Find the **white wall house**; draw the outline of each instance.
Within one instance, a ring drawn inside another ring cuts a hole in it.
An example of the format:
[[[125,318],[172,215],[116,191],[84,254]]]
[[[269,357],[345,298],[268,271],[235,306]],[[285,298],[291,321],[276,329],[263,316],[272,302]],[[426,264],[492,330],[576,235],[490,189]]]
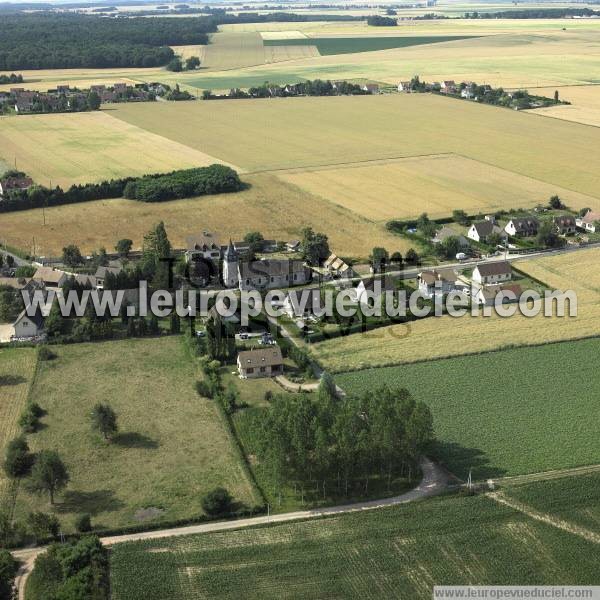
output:
[[[442,295],[447,294],[456,289],[456,283],[457,277],[454,269],[443,269],[439,270],[430,270],[419,273],[417,278],[420,292],[426,297],[430,299],[437,295]]]
[[[43,331],[43,318],[39,311],[36,315],[31,317],[27,315],[24,309],[19,315],[13,324],[14,332],[14,337],[19,338],[30,338],[39,336]]]
[[[576,219],[576,225],[577,227],[586,231],[594,233],[600,228],[595,225],[600,221],[600,213],[589,210],[584,216]]]
[[[505,228],[506,233],[510,236],[528,237],[537,235],[539,228],[539,222],[536,218],[528,217],[526,218],[516,218],[509,221]]]
[[[510,264],[505,261],[495,262],[487,263],[476,266],[473,272],[472,277],[473,282],[483,285],[492,285],[512,280],[512,270]]]
[[[240,378],[246,379],[247,378],[272,377],[283,373],[283,359],[281,351],[278,346],[270,346],[267,348],[260,348],[239,352],[237,360],[237,364]]]
[[[486,220],[474,223],[470,227],[467,232],[467,237],[477,242],[486,243],[490,235],[495,234],[499,235],[503,240],[506,236],[506,235],[501,228],[496,225],[490,220],[486,219]]]

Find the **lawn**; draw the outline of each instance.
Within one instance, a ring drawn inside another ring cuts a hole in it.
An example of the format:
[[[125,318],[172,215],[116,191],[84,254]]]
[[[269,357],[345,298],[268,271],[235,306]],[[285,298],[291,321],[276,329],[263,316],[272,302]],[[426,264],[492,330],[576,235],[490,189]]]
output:
[[[541,281],[554,290],[574,290],[577,295],[577,316],[560,318],[538,315],[532,318],[518,314],[507,319],[494,315],[488,317],[467,315],[459,318],[447,316],[428,318],[406,324],[396,325],[315,344],[312,349],[315,356],[327,370],[338,372],[426,360],[450,356],[501,349],[515,345],[533,345],[600,335],[600,271],[596,268],[600,257],[600,249],[587,249],[551,256],[521,260],[514,263],[520,270]]]
[[[153,521],[183,519],[203,514],[200,502],[203,494],[218,485],[228,488],[239,504],[253,506],[258,500],[238,458],[227,428],[213,402],[199,397],[194,389],[195,369],[178,336],[161,339],[130,340],[56,347],[57,359],[41,364],[31,395],[47,412],[40,431],[27,437],[33,450],[49,449],[58,451],[67,465],[71,480],[65,492],[59,496],[54,510],[61,521],[65,532],[72,531],[74,518],[80,513],[91,513],[94,525],[99,528],[111,528]],[[110,444],[91,431],[89,414],[97,402],[108,402],[118,414],[119,432]],[[17,516],[24,516],[31,510],[48,510],[48,498],[31,495],[22,487],[19,492]]]
[[[341,374],[335,380],[347,393],[364,393],[381,384],[407,388],[415,397],[428,403],[433,413],[440,458],[458,476],[465,478],[472,467],[475,479],[529,473],[561,468],[600,463],[600,441],[597,434],[600,411],[597,400],[600,390],[600,379],[588,375],[594,372],[600,347],[600,338],[528,348],[520,348],[485,354]]]
[[[111,552],[112,590],[114,600],[186,600],[199,597],[226,599],[248,598],[363,599],[399,598],[429,600],[434,585],[558,585],[598,585],[597,546],[577,535],[541,522],[483,495],[472,497],[445,496],[413,504],[304,522],[277,524],[266,527],[115,545]],[[581,495],[576,480],[561,480],[562,485],[569,488],[574,501],[595,511],[598,496]]]
[[[469,36],[429,36],[415,37],[405,36],[399,37],[380,36],[376,37],[337,37],[327,38],[323,37],[287,39],[267,39],[263,40],[265,47],[274,46],[315,46],[321,55],[332,55],[378,51],[398,48],[461,40]]]
[[[143,237],[157,222],[164,220],[170,240],[175,247],[184,247],[186,238],[198,231],[207,230],[216,232],[225,244],[229,238],[240,239],[249,231],[261,231],[266,238],[286,241],[299,238],[301,229],[307,225],[328,234],[332,248],[342,256],[367,257],[373,247],[382,244],[394,250],[406,251],[409,245],[405,240],[386,231],[382,224],[375,224],[347,210],[336,206],[279,179],[271,174],[243,175],[243,180],[251,185],[243,192],[150,204],[122,199],[99,201],[45,208],[45,222],[41,209],[1,214],[2,241],[30,252],[32,236],[34,235],[37,255],[59,256],[66,243],[75,243],[86,253],[103,246],[110,250],[120,238],[133,239],[135,248],[141,248]]]
[[[456,154],[563,188],[598,197],[596,172],[600,167],[600,156],[595,150],[600,140],[600,129],[455,99],[419,94],[397,94],[378,96],[213,101],[209,102],[120,104],[110,114],[138,127],[252,171],[331,166],[367,161],[446,153]],[[469,181],[468,170],[462,179]]]
[[[319,168],[278,175],[283,179],[373,221],[414,218],[426,211],[431,218],[448,217],[457,206],[471,215],[511,208],[532,207],[543,202],[553,195],[558,194],[567,205],[576,207],[587,206],[600,208],[600,200],[595,198],[508,171],[458,155],[448,154],[426,156],[330,168]]]
[[[111,117],[111,108],[100,112],[88,113],[33,115],[0,117],[0,154],[8,163],[26,171],[38,183],[45,186],[56,185],[66,186],[76,183],[84,183],[119,177],[165,172],[179,168],[205,166],[220,161],[197,150],[141,129]]]
[[[19,417],[26,403],[35,372],[37,359],[37,350],[30,348],[5,348],[0,350],[0,455],[4,460],[4,452],[7,444],[21,433],[18,423]],[[6,477],[4,471],[0,469],[0,513],[6,512],[11,513],[14,508],[14,488]]]

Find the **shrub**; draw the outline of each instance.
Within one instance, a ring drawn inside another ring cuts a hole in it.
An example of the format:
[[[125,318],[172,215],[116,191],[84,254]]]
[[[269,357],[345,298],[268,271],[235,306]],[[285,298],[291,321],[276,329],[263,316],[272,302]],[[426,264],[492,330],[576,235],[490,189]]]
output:
[[[35,413],[31,405],[27,405],[23,411],[19,419],[19,425],[25,433],[33,433],[37,430],[39,423],[39,417]]]
[[[56,516],[54,515],[41,512],[31,512],[27,519],[27,524],[28,528],[35,538],[38,540],[57,536],[60,530],[60,523]]]
[[[9,477],[20,477],[28,473],[33,463],[33,457],[30,452],[26,439],[22,435],[9,443],[7,447],[6,456],[4,464],[4,470]]]
[[[4,599],[8,599],[12,598],[12,591],[14,579],[17,573],[18,567],[17,563],[8,550],[0,550],[0,598]]]
[[[210,385],[205,381],[196,381],[196,390],[199,395],[206,398],[213,399],[213,391]]]
[[[86,533],[92,531],[91,516],[88,514],[82,514],[77,517],[75,523],[75,527],[78,532],[82,533]]]
[[[205,512],[210,515],[216,515],[228,513],[231,509],[232,501],[232,497],[228,491],[224,488],[220,487],[207,492],[202,499],[202,507]]]
[[[38,356],[39,360],[45,361],[49,361],[54,359],[56,358],[56,354],[47,346],[46,345],[42,345],[41,347],[40,345],[38,352]]]

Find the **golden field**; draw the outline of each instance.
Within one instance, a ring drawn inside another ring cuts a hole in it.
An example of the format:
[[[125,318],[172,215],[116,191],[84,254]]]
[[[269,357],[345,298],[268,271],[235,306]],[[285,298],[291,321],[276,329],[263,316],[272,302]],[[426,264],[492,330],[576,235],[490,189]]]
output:
[[[109,110],[89,113],[12,116],[0,118],[0,155],[8,165],[27,171],[38,184],[64,186],[126,176],[169,171],[180,168],[204,166],[221,161],[197,150],[112,118]]]
[[[334,168],[327,167],[296,172],[278,174],[280,178],[373,221],[412,218],[424,211],[432,218],[447,217],[457,206],[471,214],[523,207],[532,207],[539,203],[545,203],[550,196],[558,194],[568,206],[600,208],[600,199],[574,192],[464,157],[449,154],[427,156],[345,166]]]
[[[573,103],[570,105],[560,105],[539,109],[537,112],[542,115],[589,125],[600,127],[600,85],[591,85],[587,86],[568,86],[555,88],[559,91],[560,98]],[[534,90],[534,93],[549,95],[554,92],[545,88],[538,90]]]
[[[596,197],[599,193],[597,173],[600,169],[600,131],[596,128],[440,96],[415,94],[373,96],[214,101],[209,102],[133,104],[118,105],[110,115],[139,127],[252,171],[331,166],[367,161],[446,153],[453,153],[567,189]],[[465,171],[464,178],[467,182],[470,174]]]
[[[367,257],[374,246],[384,245],[391,250],[405,251],[410,244],[385,230],[382,225],[372,223],[348,210],[333,205],[267,174],[243,176],[251,186],[248,190],[233,194],[226,194],[152,204],[121,199],[98,201],[53,207],[45,210],[46,226],[40,209],[0,214],[0,236],[4,243],[31,252],[32,237],[35,237],[37,255],[58,256],[65,244],[74,243],[86,253],[103,246],[110,250],[120,238],[131,238],[136,248],[141,247],[143,235],[157,222],[164,220],[171,243],[176,247],[184,247],[186,237],[204,229],[217,232],[225,244],[230,237],[239,239],[249,231],[260,230],[266,238],[288,241],[299,237],[301,228],[308,226],[328,234],[332,248],[342,256]]]
[[[574,290],[578,297],[578,313],[576,317],[543,317],[527,318],[519,314],[509,318],[474,316],[454,318],[448,316],[427,318],[404,325],[393,326],[322,342],[311,347],[314,355],[327,370],[341,372],[370,367],[404,363],[501,349],[511,345],[532,345],[600,335],[600,272],[597,268],[600,257],[600,248],[568,252],[555,256],[517,261],[515,266],[557,290]]]

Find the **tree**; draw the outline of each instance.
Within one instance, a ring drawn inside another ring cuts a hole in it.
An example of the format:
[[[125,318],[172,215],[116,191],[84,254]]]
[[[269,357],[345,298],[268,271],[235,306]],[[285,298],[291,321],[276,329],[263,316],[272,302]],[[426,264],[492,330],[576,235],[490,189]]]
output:
[[[554,95],[554,101],[557,105],[559,102],[559,91],[557,90],[555,90]]]
[[[166,69],[173,72],[180,72],[183,70],[183,66],[182,62],[180,58],[175,57],[166,65]]]
[[[7,255],[6,256],[6,263],[9,268],[13,268],[15,264],[15,260],[13,256],[9,254]]]
[[[81,533],[86,533],[92,531],[91,517],[90,514],[81,514],[76,518],[75,525],[76,530]]]
[[[133,245],[133,240],[125,238],[118,241],[115,247],[115,249],[120,256],[125,258],[128,257]]]
[[[101,99],[99,95],[94,91],[89,91],[87,98],[87,105],[88,109],[92,111],[100,108],[101,103]]]
[[[436,254],[441,257],[448,259],[454,258],[458,252],[460,252],[461,248],[460,239],[456,236],[450,236],[441,242],[436,245]]]
[[[391,255],[390,260],[391,263],[399,267],[401,267],[403,260],[402,254],[400,252],[396,251]]]
[[[453,210],[453,220],[458,223],[464,226],[468,226],[470,222],[467,213],[463,210],[457,209],[459,210]]]
[[[328,237],[322,233],[315,233],[312,228],[308,227],[302,230],[302,237],[300,247],[302,257],[309,265],[316,266],[320,265],[330,254],[330,251],[328,241]]]
[[[209,515],[219,515],[227,513],[231,510],[232,500],[233,500],[231,494],[224,488],[218,487],[205,494],[201,502],[203,510]]]
[[[244,237],[244,242],[249,245],[249,254],[253,257],[258,252],[262,251],[264,247],[264,235],[257,231],[247,233]]]
[[[32,512],[28,515],[27,522],[27,527],[37,540],[42,540],[51,537],[57,536],[60,530],[60,523],[57,516],[41,512]]]
[[[371,266],[374,273],[377,273],[389,263],[389,253],[385,248],[381,247],[374,247],[371,254],[370,259]]]
[[[558,210],[566,208],[562,201],[558,195],[553,195],[549,200],[549,207],[552,209]]]
[[[328,402],[337,398],[337,388],[334,380],[332,376],[326,371],[324,371],[320,379],[317,394],[319,402]]]
[[[171,313],[170,322],[170,330],[171,334],[178,334],[180,333],[181,323],[180,317],[178,316],[176,312]]]
[[[199,57],[195,56],[191,56],[186,59],[185,66],[186,70],[194,70],[200,67],[201,62]]]
[[[56,494],[66,487],[70,479],[67,469],[57,452],[46,450],[41,450],[38,455],[32,468],[30,486],[33,491],[39,493],[45,493],[49,494],[50,504],[54,504],[54,499]]]
[[[79,248],[75,245],[69,245],[63,248],[62,261],[64,264],[70,267],[75,267],[83,263],[83,258]]]
[[[164,224],[161,220],[149,233],[144,236],[143,247],[143,269],[148,275],[152,277],[152,283],[155,288],[164,290],[169,288],[171,283],[170,270],[170,264],[172,247],[168,239]]]
[[[407,252],[405,258],[405,260],[407,264],[416,265],[419,261],[419,256],[417,252],[412,248],[410,248]]]
[[[436,228],[435,224],[431,221],[426,213],[422,213],[417,221],[417,228],[424,237],[430,238],[434,236],[436,232]]]
[[[33,461],[33,457],[30,452],[28,444],[24,435],[14,439],[8,444],[4,464],[4,469],[8,477],[14,478],[23,476],[27,474],[31,468]]]
[[[560,247],[560,246],[564,245],[564,241],[557,233],[551,221],[544,221],[539,229],[537,237],[537,243],[542,246],[550,248]]]
[[[0,599],[5,600],[11,600],[13,597],[13,589],[14,579],[18,570],[18,564],[11,554],[8,550],[0,549]]]
[[[92,428],[102,434],[105,440],[109,440],[118,430],[116,412],[107,404],[98,403],[93,408],[91,417],[92,421]]]
[[[585,216],[591,209],[588,207],[580,209],[578,216],[581,218]]]

